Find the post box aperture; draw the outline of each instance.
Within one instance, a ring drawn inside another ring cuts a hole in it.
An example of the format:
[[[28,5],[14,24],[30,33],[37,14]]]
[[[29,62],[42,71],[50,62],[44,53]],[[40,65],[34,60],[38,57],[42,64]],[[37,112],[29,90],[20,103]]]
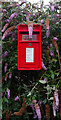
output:
[[[29,36],[28,25],[24,24],[22,24],[18,26],[18,70],[40,70],[41,68],[41,26],[36,24],[33,24],[33,30],[32,39],[29,39]]]

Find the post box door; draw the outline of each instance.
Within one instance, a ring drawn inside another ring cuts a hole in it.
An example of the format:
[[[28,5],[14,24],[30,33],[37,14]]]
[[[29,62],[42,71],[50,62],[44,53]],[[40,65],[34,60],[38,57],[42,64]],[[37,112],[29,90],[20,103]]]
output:
[[[28,69],[30,68],[33,69],[33,70],[39,68],[39,66],[42,66],[40,65],[40,62],[37,61],[40,59],[40,56],[39,56],[40,53],[39,53],[40,52],[39,49],[40,47],[38,43],[36,45],[35,43],[27,43],[25,44],[25,43],[20,43],[19,54],[21,53],[21,55],[19,55],[19,59],[20,61],[19,61],[19,66],[21,69],[28,68]],[[31,46],[28,45],[31,44]],[[39,52],[38,52],[39,51]]]

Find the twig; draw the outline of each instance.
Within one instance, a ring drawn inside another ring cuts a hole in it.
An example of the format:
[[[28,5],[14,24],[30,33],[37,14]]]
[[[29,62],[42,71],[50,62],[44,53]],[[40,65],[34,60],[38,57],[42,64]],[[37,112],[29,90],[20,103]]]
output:
[[[59,69],[56,70],[52,73],[56,73],[54,72],[61,70]]]
[[[41,80],[43,76],[44,76],[47,71],[46,70],[42,76],[41,76],[40,80]]]
[[[54,81],[60,79],[61,77],[59,77],[57,78],[50,81]],[[49,80],[48,83],[50,82]]]

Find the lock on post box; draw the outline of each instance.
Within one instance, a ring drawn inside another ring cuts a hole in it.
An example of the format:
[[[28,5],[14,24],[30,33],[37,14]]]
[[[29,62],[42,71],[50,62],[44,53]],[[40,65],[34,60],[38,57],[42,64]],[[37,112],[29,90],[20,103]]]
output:
[[[40,70],[41,68],[41,25],[37,24],[33,24],[33,27],[32,25],[20,24],[18,27],[18,70]]]

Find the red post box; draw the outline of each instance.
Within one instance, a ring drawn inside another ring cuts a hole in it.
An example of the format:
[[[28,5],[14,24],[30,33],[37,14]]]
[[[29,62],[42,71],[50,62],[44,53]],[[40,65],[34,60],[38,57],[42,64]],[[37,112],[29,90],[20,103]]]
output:
[[[41,68],[41,26],[37,24],[33,24],[33,29],[32,40],[29,39],[29,36],[28,25],[24,24],[22,24],[18,26],[18,70],[40,70]]]

